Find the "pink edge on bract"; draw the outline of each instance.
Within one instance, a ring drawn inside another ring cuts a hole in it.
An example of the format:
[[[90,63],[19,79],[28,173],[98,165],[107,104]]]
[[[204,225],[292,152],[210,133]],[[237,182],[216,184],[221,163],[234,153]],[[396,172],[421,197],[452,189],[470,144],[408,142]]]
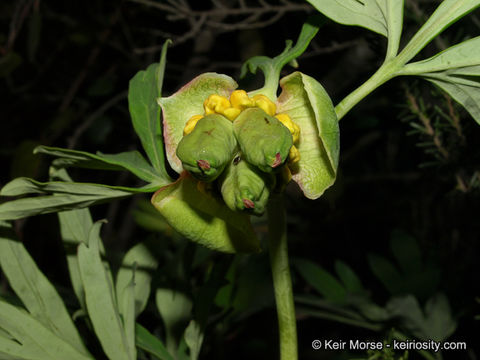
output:
[[[208,161],[206,160],[197,160],[197,164],[199,168],[205,171],[210,169],[211,167]]]
[[[186,123],[192,116],[204,114],[203,102],[212,94],[217,94],[228,97],[233,90],[237,87],[237,83],[233,79],[226,75],[214,73],[205,73],[198,76],[182,87],[176,92],[170,96],[157,99],[158,103],[162,107],[163,127],[163,134],[167,159],[172,169],[178,173],[181,173],[183,169],[181,161],[176,155],[176,149],[183,136],[183,131]]]
[[[244,203],[245,208],[250,209],[254,209],[255,207],[255,206],[254,202],[249,199],[242,199],[243,205]]]
[[[275,168],[282,164],[282,160],[281,155],[280,153],[277,153],[275,157],[275,160],[271,166],[273,168]]]

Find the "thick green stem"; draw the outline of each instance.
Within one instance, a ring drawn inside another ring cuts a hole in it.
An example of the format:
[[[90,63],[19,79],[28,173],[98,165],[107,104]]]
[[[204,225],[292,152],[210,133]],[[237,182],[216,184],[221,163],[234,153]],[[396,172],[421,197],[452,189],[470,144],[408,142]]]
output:
[[[298,360],[298,354],[296,322],[293,295],[288,256],[286,225],[286,215],[282,196],[272,197],[268,205],[269,245],[270,261],[271,265],[279,328],[280,348],[280,360]]]
[[[397,72],[402,68],[403,64],[395,58],[386,62],[364,83],[341,101],[335,108],[338,120],[344,117],[349,110],[374,90],[387,81],[396,76]]]

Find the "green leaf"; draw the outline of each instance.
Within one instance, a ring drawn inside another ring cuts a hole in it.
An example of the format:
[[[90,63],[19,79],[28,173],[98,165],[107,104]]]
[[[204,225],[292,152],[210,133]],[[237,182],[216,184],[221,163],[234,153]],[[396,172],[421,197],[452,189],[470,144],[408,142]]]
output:
[[[311,4],[320,12],[334,21],[346,25],[353,25],[360,26],[380,34],[391,39],[398,49],[398,44],[402,27],[403,15],[403,0],[397,0],[393,1],[389,0],[306,0]]]
[[[306,22],[303,26],[301,32],[294,47],[292,47],[292,40],[287,40],[285,49],[281,54],[273,58],[271,58],[264,56],[255,56],[246,61],[242,66],[240,78],[243,78],[249,70],[254,75],[259,67],[264,74],[265,80],[265,84],[263,88],[249,93],[250,97],[256,94],[264,94],[272,100],[276,100],[276,93],[281,70],[285,65],[299,57],[306,49],[310,42],[319,30],[319,28],[323,21],[316,17],[312,17],[309,22]]]
[[[165,168],[165,161],[163,147],[161,123],[160,118],[161,110],[157,103],[157,98],[161,96],[161,90],[165,66],[166,51],[168,46],[169,40],[163,45],[160,63],[155,63],[150,65],[147,70],[138,72],[130,81],[129,86],[128,97],[129,109],[132,119],[133,126],[152,165],[165,179],[169,179]]]
[[[36,197],[29,197],[11,201],[0,204],[0,220],[13,220],[36,215],[62,211],[88,207],[95,204],[111,200],[130,196],[135,192],[141,192],[150,191],[150,189],[140,188],[111,187],[103,184],[72,183],[62,182],[51,182],[43,183],[27,178],[17,178],[6,184],[1,191],[1,196],[15,196],[30,193],[37,193],[41,194],[50,193],[56,193],[53,195],[47,195]]]
[[[406,295],[404,296],[397,296],[390,299],[386,305],[386,309],[390,316],[396,319],[401,326],[406,329],[415,337],[424,340],[431,340],[425,330],[425,320],[424,315],[416,298],[411,295]]]
[[[335,303],[344,303],[346,298],[346,290],[338,280],[319,266],[312,262],[306,259],[296,259],[293,263],[296,269],[305,280],[309,284],[316,290],[325,297],[325,299]]]
[[[60,194],[79,195],[96,195],[101,197],[112,198],[124,196],[128,196],[132,193],[152,192],[153,189],[148,187],[138,188],[134,188],[119,186],[112,186],[103,184],[83,183],[57,181],[45,182],[41,182],[28,178],[21,177],[13,180],[8,183],[2,188],[1,193],[2,196],[16,196],[35,193],[40,194],[52,193],[60,195]]]
[[[213,193],[198,189],[198,182],[186,173],[174,183],[157,191],[152,198],[152,203],[172,227],[184,236],[193,241],[214,250],[231,253],[236,252],[256,252],[260,250],[259,241],[253,229],[248,215],[230,210],[221,199],[217,198]]]
[[[407,234],[397,230],[392,233],[390,244],[394,255],[403,273],[406,275],[417,278],[420,273],[422,273],[422,262],[420,250],[415,239]]]
[[[75,348],[64,340],[56,335],[50,330],[32,316],[25,311],[0,300],[0,328],[9,333],[14,340],[0,336],[0,352],[6,353],[14,358],[46,360],[59,359],[80,360],[93,359],[91,356],[81,353]]]
[[[480,124],[480,37],[476,37],[449,48],[430,58],[421,61],[408,64],[399,72],[399,75],[418,75],[433,83],[449,94],[454,99],[466,108],[476,122]]]
[[[93,154],[86,152],[74,150],[42,146],[38,146],[33,153],[40,153],[58,157],[69,161],[63,163],[64,165],[82,167],[87,168],[122,171],[126,170],[132,173],[141,179],[154,184],[165,185],[172,180],[152,167],[138,151],[123,152],[118,154],[103,154],[99,152]]]
[[[135,349],[135,318],[136,320],[135,288],[136,286],[135,269],[130,269],[130,279],[127,285],[119,288],[119,292],[117,292],[117,296],[118,302],[119,312],[123,321],[123,327],[125,332],[127,344],[129,349]],[[136,352],[132,350],[132,354],[135,359]]]
[[[315,199],[321,196],[326,189],[334,183],[338,165],[340,140],[338,123],[334,108],[330,98],[321,84],[311,77],[299,72],[295,72],[281,79],[280,84],[283,90],[278,99],[277,112],[287,114],[300,128],[300,138],[299,143],[295,145],[300,153],[300,160],[290,166],[293,180],[297,182],[307,198]]]
[[[464,16],[477,8],[480,4],[478,0],[443,0],[438,7],[425,23],[413,37],[401,52],[399,56],[404,64],[411,60],[415,56],[433,39],[444,30]]]
[[[88,208],[60,212],[57,214],[59,219],[60,231],[65,250],[71,283],[76,296],[83,310],[86,311],[85,296],[83,285],[81,279],[77,256],[77,248],[80,243],[88,244],[89,231],[93,224],[90,212]],[[65,169],[55,171],[55,175],[59,180],[66,181],[72,181]],[[53,169],[51,168],[51,174]]]
[[[143,242],[136,245],[128,251],[123,260],[117,275],[116,286],[116,291],[120,309],[123,308],[122,304],[124,300],[122,296],[122,291],[130,284],[133,270],[135,274],[134,299],[135,303],[135,318],[142,312],[147,304],[150,292],[150,287],[152,276],[158,265],[158,261],[149,249],[146,243]]]
[[[345,263],[339,260],[335,261],[335,269],[338,275],[347,291],[351,293],[356,294],[364,293],[365,290],[360,280],[353,270]]]
[[[367,256],[368,262],[372,271],[375,275],[382,283],[385,287],[391,294],[395,294],[399,293],[402,288],[403,280],[397,269],[388,260],[381,256],[373,254],[368,254]]]
[[[0,223],[0,265],[12,288],[31,314],[58,337],[69,343],[81,353],[87,356],[88,352],[85,347],[77,330],[62,300],[56,290],[53,286],[39,269],[21,242],[16,240],[10,225],[2,221]]]
[[[135,353],[136,349],[131,347],[121,320],[117,305],[111,280],[110,270],[104,267],[100,255],[99,245],[101,241],[99,235],[101,223],[97,221],[92,227],[89,234],[88,244],[81,243],[78,248],[78,261],[82,280],[85,291],[86,306],[95,332],[105,352],[110,359],[120,360],[125,359],[132,360],[136,359]]]
[[[170,353],[176,353],[180,337],[185,326],[191,317],[192,305],[193,307],[192,301],[182,293],[171,289],[156,289],[156,304],[165,326],[167,348]]]
[[[89,210],[86,208],[82,209],[59,212],[58,216],[60,228],[60,231],[64,246],[66,255],[69,274],[73,289],[82,309],[86,309],[84,288],[81,279],[76,251],[77,247],[81,243],[87,244],[88,240],[88,234],[89,230],[93,224]]]
[[[425,306],[425,319],[426,323],[425,326],[428,338],[437,341],[445,341],[449,336],[453,334],[456,329],[457,325],[456,321],[453,319],[448,299],[444,294],[437,294],[428,300]]]
[[[199,356],[201,348],[203,341],[204,335],[199,324],[193,320],[191,320],[188,326],[185,331],[184,335],[185,341],[187,345],[190,350],[190,360],[197,360]]]
[[[164,345],[158,338],[153,335],[146,329],[137,323],[135,328],[136,338],[136,345],[140,348],[146,351],[155,356],[161,360],[174,360],[172,356],[169,354]]]

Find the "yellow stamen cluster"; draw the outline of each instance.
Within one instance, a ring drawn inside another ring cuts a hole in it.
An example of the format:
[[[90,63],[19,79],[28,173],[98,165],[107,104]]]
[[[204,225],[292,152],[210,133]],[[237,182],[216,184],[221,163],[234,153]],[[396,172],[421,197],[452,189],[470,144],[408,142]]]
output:
[[[246,108],[257,107],[262,109],[266,113],[271,116],[275,116],[282,124],[288,128],[292,135],[294,144],[298,143],[300,133],[300,129],[298,125],[292,121],[290,117],[286,114],[276,114],[276,106],[267,96],[260,94],[253,96],[251,99],[244,90],[236,90],[231,93],[229,100],[223,96],[216,94],[210,95],[204,102],[203,106],[205,115],[215,114],[220,114],[224,116],[228,119],[233,122],[238,115]],[[204,115],[194,115],[187,121],[183,132],[184,136],[192,132],[198,122]],[[300,154],[297,148],[293,144],[289,154],[289,163],[293,163],[298,162],[300,158]]]

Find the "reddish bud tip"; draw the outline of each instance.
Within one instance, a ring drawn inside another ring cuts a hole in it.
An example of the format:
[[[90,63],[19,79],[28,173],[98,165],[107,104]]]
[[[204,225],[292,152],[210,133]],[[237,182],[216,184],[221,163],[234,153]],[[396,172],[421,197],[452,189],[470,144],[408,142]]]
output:
[[[245,208],[250,209],[256,208],[255,207],[255,206],[254,202],[249,199],[242,199],[243,205],[244,203]]]
[[[282,161],[280,153],[277,153],[275,157],[275,159],[272,165],[271,164],[272,168],[275,168],[282,164]]]
[[[197,160],[197,164],[199,168],[205,171],[210,169],[210,165],[208,161],[206,160]]]

